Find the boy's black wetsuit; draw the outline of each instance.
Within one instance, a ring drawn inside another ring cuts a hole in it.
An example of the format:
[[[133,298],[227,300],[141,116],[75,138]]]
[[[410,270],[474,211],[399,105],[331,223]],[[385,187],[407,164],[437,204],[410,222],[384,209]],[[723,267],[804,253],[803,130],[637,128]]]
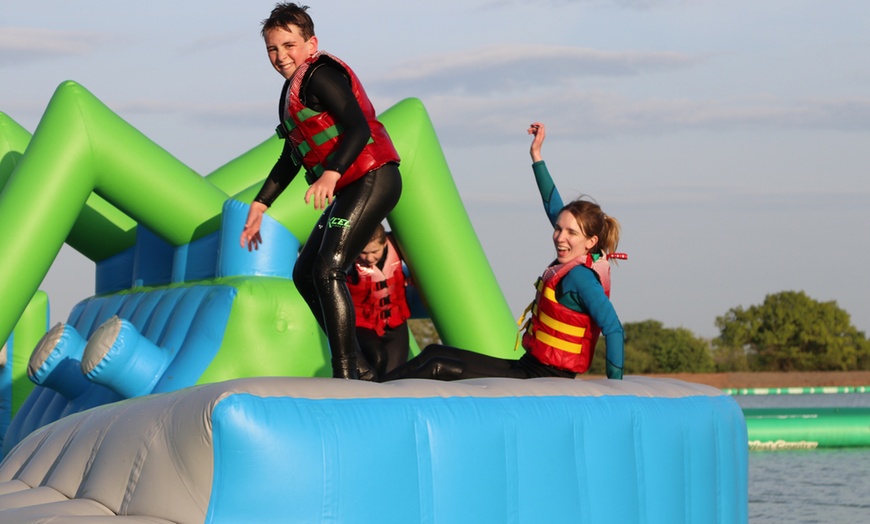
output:
[[[338,190],[333,202],[324,210],[299,254],[293,273],[294,283],[328,338],[332,359],[334,377],[376,380],[375,373],[361,354],[355,336],[354,308],[345,280],[347,272],[358,255],[362,252],[376,228],[397,203],[401,194],[402,184],[397,162],[388,162]],[[370,127],[353,92],[348,74],[336,62],[325,60],[316,62],[307,70],[299,92],[305,106],[319,112],[327,112],[341,128],[341,141],[325,165],[326,169],[344,173],[355,161],[371,135]],[[296,149],[287,139],[283,151],[255,200],[269,206],[296,176],[303,165]],[[285,84],[281,99],[280,116],[283,120],[290,79]]]

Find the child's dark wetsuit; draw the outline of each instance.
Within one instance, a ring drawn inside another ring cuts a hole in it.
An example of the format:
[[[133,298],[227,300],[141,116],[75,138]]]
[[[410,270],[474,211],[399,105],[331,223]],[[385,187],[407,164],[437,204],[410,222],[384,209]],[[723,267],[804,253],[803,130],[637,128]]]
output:
[[[401,194],[402,183],[398,167],[399,158],[384,128],[376,119],[374,111],[354,73],[337,58],[319,52],[297,71],[285,84],[281,100],[279,133],[286,138],[284,148],[255,200],[269,206],[290,183],[304,164],[310,184],[326,170],[335,170],[343,175],[336,185],[334,201],[324,210],[299,254],[293,273],[295,285],[327,336],[332,355],[333,377],[377,379],[372,369],[361,355],[355,336],[354,308],[345,280],[348,270],[367,244],[377,226],[396,205]],[[332,138],[324,145],[320,139],[331,134]]]

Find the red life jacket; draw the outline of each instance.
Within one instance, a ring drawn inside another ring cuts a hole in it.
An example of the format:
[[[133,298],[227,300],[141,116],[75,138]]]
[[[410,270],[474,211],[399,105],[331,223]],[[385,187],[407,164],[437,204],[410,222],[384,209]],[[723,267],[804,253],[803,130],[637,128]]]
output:
[[[563,264],[558,264],[548,267],[536,283],[536,298],[517,323],[521,324],[527,312],[531,310],[532,316],[524,326],[525,330],[522,336],[522,344],[525,350],[545,364],[576,373],[583,373],[588,370],[592,360],[595,347],[601,331],[589,315],[575,311],[559,303],[556,296],[556,287],[559,282],[569,271],[582,264],[596,272],[608,298],[610,293],[610,268],[606,254],[593,261],[592,255],[587,255]]]
[[[357,76],[345,63],[328,53],[318,52],[297,68],[291,79],[284,106],[283,127],[287,137],[300,156],[301,163],[306,167],[306,178],[310,185],[321,176],[325,168],[325,164],[341,142],[342,130],[328,113],[315,111],[303,105],[300,98],[300,91],[302,83],[310,66],[319,61],[331,61],[343,68],[351,82],[351,89],[367,120],[371,131],[371,137],[357,158],[342,175],[335,187],[337,191],[367,173],[380,167],[389,162],[399,162],[399,157],[385,128],[377,119],[374,109]]]
[[[397,328],[411,316],[405,293],[406,282],[402,268],[402,261],[393,242],[387,237],[386,253],[383,270],[379,269],[377,265],[367,267],[355,263],[355,269],[359,277],[359,282],[354,284],[348,279],[348,285],[356,312],[356,326],[373,330],[379,335],[383,335],[387,327]]]

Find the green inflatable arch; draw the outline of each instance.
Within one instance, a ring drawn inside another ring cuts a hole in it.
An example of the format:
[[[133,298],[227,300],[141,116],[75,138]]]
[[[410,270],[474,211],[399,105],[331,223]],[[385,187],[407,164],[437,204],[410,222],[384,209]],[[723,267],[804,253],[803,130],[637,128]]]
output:
[[[0,112],[0,231],[0,289],[4,289],[4,307],[0,309],[0,342],[9,337],[65,242],[94,262],[102,262],[135,246],[137,225],[146,228],[171,246],[181,247],[219,230],[223,204],[229,198],[250,202],[277,157],[282,142],[274,136],[205,177],[195,172],[114,113],[82,86],[69,80],[59,85],[33,135]],[[387,220],[401,243],[418,290],[444,343],[514,359],[515,323],[458,194],[427,111],[418,99],[405,99],[380,115],[402,156],[403,196]],[[306,188],[303,177],[297,177],[268,213],[303,243],[319,213],[301,202]]]

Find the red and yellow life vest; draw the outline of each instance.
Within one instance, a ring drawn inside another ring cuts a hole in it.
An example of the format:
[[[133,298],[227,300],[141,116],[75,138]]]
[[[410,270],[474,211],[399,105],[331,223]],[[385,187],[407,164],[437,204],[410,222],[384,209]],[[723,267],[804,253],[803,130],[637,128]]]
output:
[[[379,335],[383,335],[387,327],[392,328],[398,327],[411,316],[405,293],[406,283],[402,267],[402,262],[395,245],[388,237],[383,271],[376,266],[363,266],[355,263],[355,269],[359,277],[359,282],[354,284],[348,279],[348,285],[356,311],[356,326],[373,330]]]
[[[385,128],[376,118],[375,110],[356,75],[346,64],[336,57],[324,52],[318,52],[306,61],[294,72],[284,105],[283,126],[286,135],[300,156],[301,163],[307,169],[306,178],[310,185],[322,175],[326,163],[341,141],[342,130],[328,113],[315,111],[303,105],[300,98],[300,90],[307,71],[317,61],[328,60],[337,64],[345,70],[351,82],[351,88],[368,122],[371,132],[371,138],[357,158],[342,175],[335,187],[337,191],[367,173],[380,167],[389,162],[399,162],[399,157]]]
[[[548,267],[536,283],[536,299],[523,314],[518,323],[522,325],[527,312],[531,309],[531,318],[525,323],[522,339],[523,348],[544,364],[577,373],[584,373],[588,369],[593,357],[595,347],[601,331],[589,315],[575,311],[559,303],[556,296],[556,287],[561,279],[571,270],[582,264],[596,272],[608,298],[610,291],[610,267],[606,256],[600,256],[594,262],[592,255],[586,255],[569,262]]]

